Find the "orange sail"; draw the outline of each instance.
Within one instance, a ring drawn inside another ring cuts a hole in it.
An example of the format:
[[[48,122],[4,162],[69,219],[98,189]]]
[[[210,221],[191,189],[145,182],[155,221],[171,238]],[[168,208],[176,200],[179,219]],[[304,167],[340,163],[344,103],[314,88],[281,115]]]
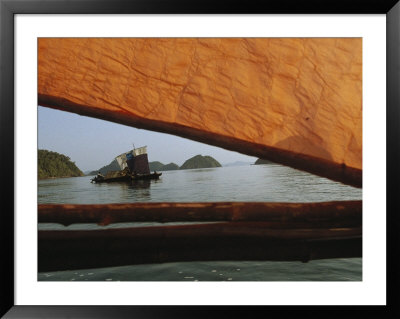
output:
[[[362,186],[362,38],[39,38],[38,43],[38,104],[67,111],[146,129],[173,134],[266,159],[358,187]]]

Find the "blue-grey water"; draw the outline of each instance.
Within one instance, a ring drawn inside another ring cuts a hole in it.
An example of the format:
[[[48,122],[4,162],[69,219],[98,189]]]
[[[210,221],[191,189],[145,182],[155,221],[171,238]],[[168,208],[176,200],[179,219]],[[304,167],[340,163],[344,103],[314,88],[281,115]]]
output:
[[[90,184],[91,176],[42,180],[38,184],[38,204],[51,203],[92,204],[105,203],[156,202],[260,201],[265,202],[314,202],[340,200],[362,200],[362,190],[283,166],[274,164],[171,171],[163,172],[159,180],[139,183],[134,185],[122,184]],[[38,280],[57,281],[204,281],[356,281],[362,281],[362,258],[357,258],[316,260],[307,263],[295,262],[262,262],[258,261],[232,262],[187,262],[139,265],[42,273],[38,273]],[[75,224],[67,227],[57,224],[38,224],[39,231],[52,229],[63,230],[113,228],[159,225],[156,223],[123,223],[109,225],[104,227],[90,224]]]

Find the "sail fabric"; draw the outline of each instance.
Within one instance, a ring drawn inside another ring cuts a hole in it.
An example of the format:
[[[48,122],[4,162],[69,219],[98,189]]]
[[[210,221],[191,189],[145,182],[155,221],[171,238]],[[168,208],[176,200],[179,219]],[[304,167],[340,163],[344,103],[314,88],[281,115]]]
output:
[[[134,156],[142,155],[143,154],[147,154],[147,148],[146,146],[142,146],[144,147],[137,148],[136,147],[133,151]]]
[[[128,167],[127,160],[127,154],[125,153],[120,155],[115,158],[121,170],[126,169],[124,168]]]
[[[266,159],[356,186],[361,187],[362,173],[362,38],[39,38],[38,43],[38,104],[129,125],[173,134]]]
[[[126,154],[126,163],[130,171],[133,172],[134,164],[134,154],[133,156],[132,152],[130,152]]]
[[[146,154],[141,154],[132,158],[132,163],[129,167],[132,173],[133,172],[135,174],[150,174],[150,170],[148,160],[148,155]]]
[[[121,170],[123,170],[128,167],[131,172],[137,174],[150,174],[150,170],[148,161],[147,150],[146,152],[147,147],[145,146],[143,147],[137,148],[130,151],[122,154],[116,157],[116,160]]]

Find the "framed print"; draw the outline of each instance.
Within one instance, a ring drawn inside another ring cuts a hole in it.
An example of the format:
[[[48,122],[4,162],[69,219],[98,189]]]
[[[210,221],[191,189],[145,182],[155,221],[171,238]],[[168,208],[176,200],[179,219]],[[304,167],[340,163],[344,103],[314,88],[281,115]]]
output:
[[[342,7],[331,1],[319,4],[293,1],[225,6],[209,3],[96,1],[16,1],[1,1],[1,126],[3,194],[2,315],[6,317],[132,317],[195,316],[209,310],[201,306],[277,306],[261,310],[283,313],[309,311],[308,307],[287,307],[283,306],[334,306],[337,313],[367,310],[366,306],[377,306],[382,318],[398,313],[394,286],[397,280],[394,242],[398,242],[395,192],[397,149],[399,90],[399,6],[398,2],[353,1]],[[226,307],[212,310],[219,316],[226,315]]]

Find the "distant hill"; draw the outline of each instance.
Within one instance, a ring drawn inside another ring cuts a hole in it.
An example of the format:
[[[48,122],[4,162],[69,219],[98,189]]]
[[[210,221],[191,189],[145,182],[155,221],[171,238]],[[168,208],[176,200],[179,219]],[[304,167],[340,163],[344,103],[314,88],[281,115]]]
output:
[[[105,166],[104,166],[98,170],[93,171],[88,174],[89,175],[98,175],[96,174],[100,171],[101,174],[105,175],[110,171],[118,171],[120,170],[120,166],[119,166],[117,161],[114,159],[111,163]]]
[[[269,164],[274,164],[274,162],[268,160],[262,159],[258,158],[260,159],[257,159],[255,163],[254,164],[254,165]]]
[[[38,178],[41,179],[57,177],[71,177],[84,176],[83,172],[71,161],[69,157],[59,153],[46,150],[38,150]]]
[[[247,166],[253,164],[250,162],[236,161],[236,162],[224,164],[223,166],[226,167],[243,166]]]
[[[158,161],[153,161],[155,162],[149,162],[149,167],[151,172],[154,171],[160,171],[161,169],[164,165],[164,164]]]
[[[179,168],[182,169],[187,169],[204,168],[221,167],[221,164],[213,158],[209,156],[207,156],[197,155],[193,157],[184,162],[184,164]]]
[[[179,166],[177,164],[173,163],[171,163],[164,165],[160,170],[164,171],[175,170],[179,170]]]
[[[179,166],[178,165],[174,163],[170,163],[165,165],[162,163],[158,161],[153,161],[155,162],[149,162],[150,171],[152,172],[155,171],[163,171],[174,170],[178,170],[179,168]]]

